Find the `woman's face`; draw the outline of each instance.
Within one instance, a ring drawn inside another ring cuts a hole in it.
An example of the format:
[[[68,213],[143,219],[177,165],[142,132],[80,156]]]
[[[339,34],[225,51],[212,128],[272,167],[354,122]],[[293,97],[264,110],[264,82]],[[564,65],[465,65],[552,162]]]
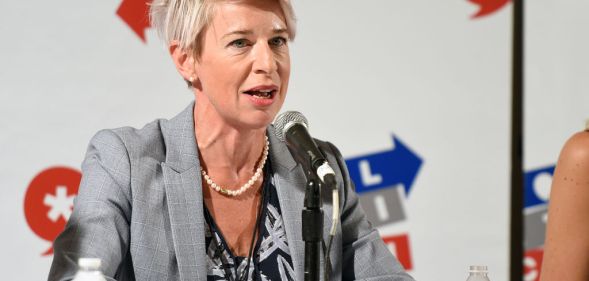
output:
[[[290,61],[287,29],[282,11],[277,1],[271,0],[257,1],[241,1],[221,2],[216,4],[214,16],[203,37],[201,53],[195,64],[195,73],[199,81],[195,86],[197,94],[202,94],[210,109],[214,109],[224,122],[242,129],[255,129],[264,128],[272,121],[284,102],[288,85],[290,72]]]

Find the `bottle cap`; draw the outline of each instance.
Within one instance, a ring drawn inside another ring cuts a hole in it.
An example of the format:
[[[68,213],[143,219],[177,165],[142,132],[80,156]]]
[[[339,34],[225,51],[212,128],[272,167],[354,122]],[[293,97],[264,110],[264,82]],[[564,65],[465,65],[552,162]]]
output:
[[[80,258],[78,261],[78,266],[81,268],[93,270],[97,270],[100,268],[101,264],[101,260],[98,258]]]
[[[486,273],[488,271],[487,266],[476,265],[472,265],[470,266],[469,267],[469,271],[472,272],[477,272]]]

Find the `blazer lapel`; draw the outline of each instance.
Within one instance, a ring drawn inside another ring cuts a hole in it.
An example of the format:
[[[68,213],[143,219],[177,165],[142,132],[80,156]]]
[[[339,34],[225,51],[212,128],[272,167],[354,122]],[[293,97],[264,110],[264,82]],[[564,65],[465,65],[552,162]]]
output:
[[[177,116],[166,122],[162,122],[162,132],[166,146],[166,162],[162,164],[166,196],[167,209],[169,217],[174,250],[176,254],[180,279],[185,281],[200,280],[206,280],[206,253],[205,244],[202,190],[199,161],[194,130],[194,120],[193,113],[194,103],[190,104],[186,109]]]

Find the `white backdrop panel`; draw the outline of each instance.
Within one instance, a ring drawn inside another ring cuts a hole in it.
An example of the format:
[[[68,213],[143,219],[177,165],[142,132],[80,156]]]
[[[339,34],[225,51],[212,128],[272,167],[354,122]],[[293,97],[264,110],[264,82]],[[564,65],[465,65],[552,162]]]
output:
[[[288,99],[283,109],[298,109],[307,115],[314,136],[334,142],[347,158],[393,149],[392,134],[423,159],[423,163],[407,197],[401,203],[407,218],[401,222],[378,227],[383,236],[408,232],[413,266],[411,273],[419,280],[465,280],[467,265],[477,263],[490,265],[492,280],[507,280],[508,265],[510,56],[511,6],[484,18],[470,19],[477,8],[469,2],[405,1],[372,0],[360,4],[356,1],[301,1],[294,2],[298,18],[298,37],[291,47],[293,69]],[[52,258],[40,256],[51,245],[34,234],[26,223],[23,206],[27,186],[36,174],[52,165],[79,168],[88,140],[99,129],[129,125],[138,127],[158,117],[171,117],[192,99],[152,29],[147,29],[145,45],[115,13],[121,1],[66,1],[61,3],[12,1],[0,4],[0,35],[4,43],[0,52],[0,105],[2,133],[0,140],[4,152],[0,175],[5,192],[0,205],[0,215],[9,228],[0,235],[7,242],[0,256],[7,279],[32,280],[45,278]]]

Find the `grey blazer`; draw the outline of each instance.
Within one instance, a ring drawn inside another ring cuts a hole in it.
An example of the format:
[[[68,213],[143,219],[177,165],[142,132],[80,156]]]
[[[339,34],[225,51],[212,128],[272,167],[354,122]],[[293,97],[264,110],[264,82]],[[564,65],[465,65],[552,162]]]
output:
[[[157,120],[140,129],[126,127],[98,132],[92,139],[82,166],[83,176],[72,214],[64,230],[54,243],[54,257],[48,280],[60,280],[72,276],[77,269],[76,262],[79,257],[97,257],[101,259],[103,273],[118,280],[160,280],[205,281],[207,277],[207,260],[205,242],[201,174],[194,130],[193,103],[171,120]],[[330,143],[317,141],[338,175],[337,182],[341,198],[341,222],[330,253],[333,271],[330,280],[413,280],[389,251],[376,231],[366,219],[339,151]],[[294,160],[284,143],[275,138],[273,127],[269,125],[270,155],[291,256],[297,280],[303,280],[304,246],[301,234],[301,218],[306,180],[301,167]],[[324,212],[324,237],[327,237],[331,223],[331,194],[325,191]]]

